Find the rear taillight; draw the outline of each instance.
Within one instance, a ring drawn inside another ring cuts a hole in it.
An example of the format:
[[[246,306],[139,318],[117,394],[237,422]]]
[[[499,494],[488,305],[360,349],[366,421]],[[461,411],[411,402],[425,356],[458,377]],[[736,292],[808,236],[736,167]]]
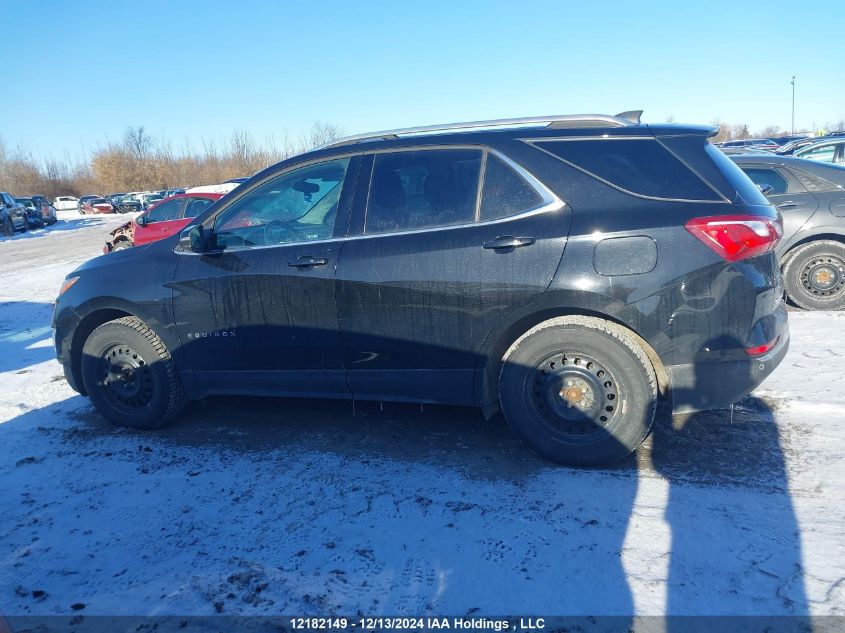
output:
[[[762,216],[742,215],[725,215],[694,218],[686,223],[685,228],[702,242],[727,261],[734,262],[756,256],[773,250],[782,235],[782,226],[780,218],[774,219]]]
[[[772,349],[779,342],[780,336],[762,345],[745,348],[745,352],[750,356],[756,356],[764,354]]]

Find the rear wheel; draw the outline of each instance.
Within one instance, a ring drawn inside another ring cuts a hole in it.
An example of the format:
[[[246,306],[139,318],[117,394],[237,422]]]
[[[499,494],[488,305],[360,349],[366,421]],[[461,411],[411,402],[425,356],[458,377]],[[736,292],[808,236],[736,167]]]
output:
[[[558,463],[574,465],[597,465],[621,459],[636,449],[648,434],[654,419],[657,400],[657,383],[653,367],[636,340],[623,328],[607,321],[591,317],[571,316],[552,319],[534,327],[516,341],[504,356],[499,382],[501,409],[513,432],[544,457]]]
[[[3,225],[3,232],[7,237],[11,237],[14,233],[14,226],[11,217],[7,217]]]
[[[797,248],[789,254],[783,269],[784,285],[789,299],[799,307],[810,310],[845,310],[845,244],[831,240],[821,240],[808,243]]]
[[[184,406],[185,398],[173,360],[165,344],[146,324],[134,317],[125,317],[101,325],[92,332],[84,344],[81,370],[84,386],[97,410],[107,419],[115,425],[144,429],[158,428],[181,412]]]

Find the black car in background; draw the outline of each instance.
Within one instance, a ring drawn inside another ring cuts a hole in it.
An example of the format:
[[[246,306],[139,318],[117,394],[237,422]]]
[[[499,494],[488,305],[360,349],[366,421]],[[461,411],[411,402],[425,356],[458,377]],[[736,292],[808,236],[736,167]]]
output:
[[[91,398],[99,413],[115,424],[154,429],[177,415],[189,400],[216,393],[428,402],[481,407],[489,416],[501,410],[515,434],[548,459],[568,464],[595,464],[620,459],[638,447],[652,425],[659,396],[668,399],[676,412],[724,407],[747,395],[785,356],[790,338],[775,247],[781,232],[779,213],[737,166],[707,140],[716,132],[710,127],[640,124],[638,113],[533,118],[399,130],[343,139],[267,168],[210,207],[178,235],[90,260],[66,277],[54,310],[55,346],[70,386]]]
[[[131,212],[138,213],[142,211],[142,204],[138,200],[131,196],[124,194],[112,194],[106,198],[108,198],[117,213],[129,213]]]
[[[26,216],[28,228],[43,228],[45,224],[40,207],[32,198],[25,198],[19,197],[14,199],[26,208]]]
[[[790,301],[806,309],[845,310],[845,168],[832,164],[786,156],[764,155],[739,155],[730,157],[754,182],[764,189],[768,198],[778,209],[783,216],[784,234],[777,248],[782,267],[785,288]]]
[[[28,219],[26,207],[22,204],[16,201],[14,197],[7,192],[0,192],[0,234],[7,236],[11,236],[17,231],[25,232],[28,228]]]
[[[33,201],[40,210],[45,225],[51,225],[57,223],[57,210],[50,200],[46,197],[42,195],[32,195],[31,197]]]

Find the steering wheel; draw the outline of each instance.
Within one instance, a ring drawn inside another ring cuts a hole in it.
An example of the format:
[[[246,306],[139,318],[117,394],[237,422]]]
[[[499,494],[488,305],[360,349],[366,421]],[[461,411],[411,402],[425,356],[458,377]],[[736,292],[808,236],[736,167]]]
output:
[[[304,240],[303,234],[286,222],[279,220],[273,220],[265,225],[264,232],[265,244],[279,244],[283,243]]]

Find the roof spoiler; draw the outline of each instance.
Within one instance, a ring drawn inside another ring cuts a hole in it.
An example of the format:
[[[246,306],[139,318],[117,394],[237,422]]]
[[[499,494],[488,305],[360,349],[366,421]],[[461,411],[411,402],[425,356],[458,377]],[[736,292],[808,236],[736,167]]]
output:
[[[635,124],[640,124],[640,120],[643,112],[643,110],[633,110],[629,111],[625,111],[615,115],[617,118],[629,121]]]

